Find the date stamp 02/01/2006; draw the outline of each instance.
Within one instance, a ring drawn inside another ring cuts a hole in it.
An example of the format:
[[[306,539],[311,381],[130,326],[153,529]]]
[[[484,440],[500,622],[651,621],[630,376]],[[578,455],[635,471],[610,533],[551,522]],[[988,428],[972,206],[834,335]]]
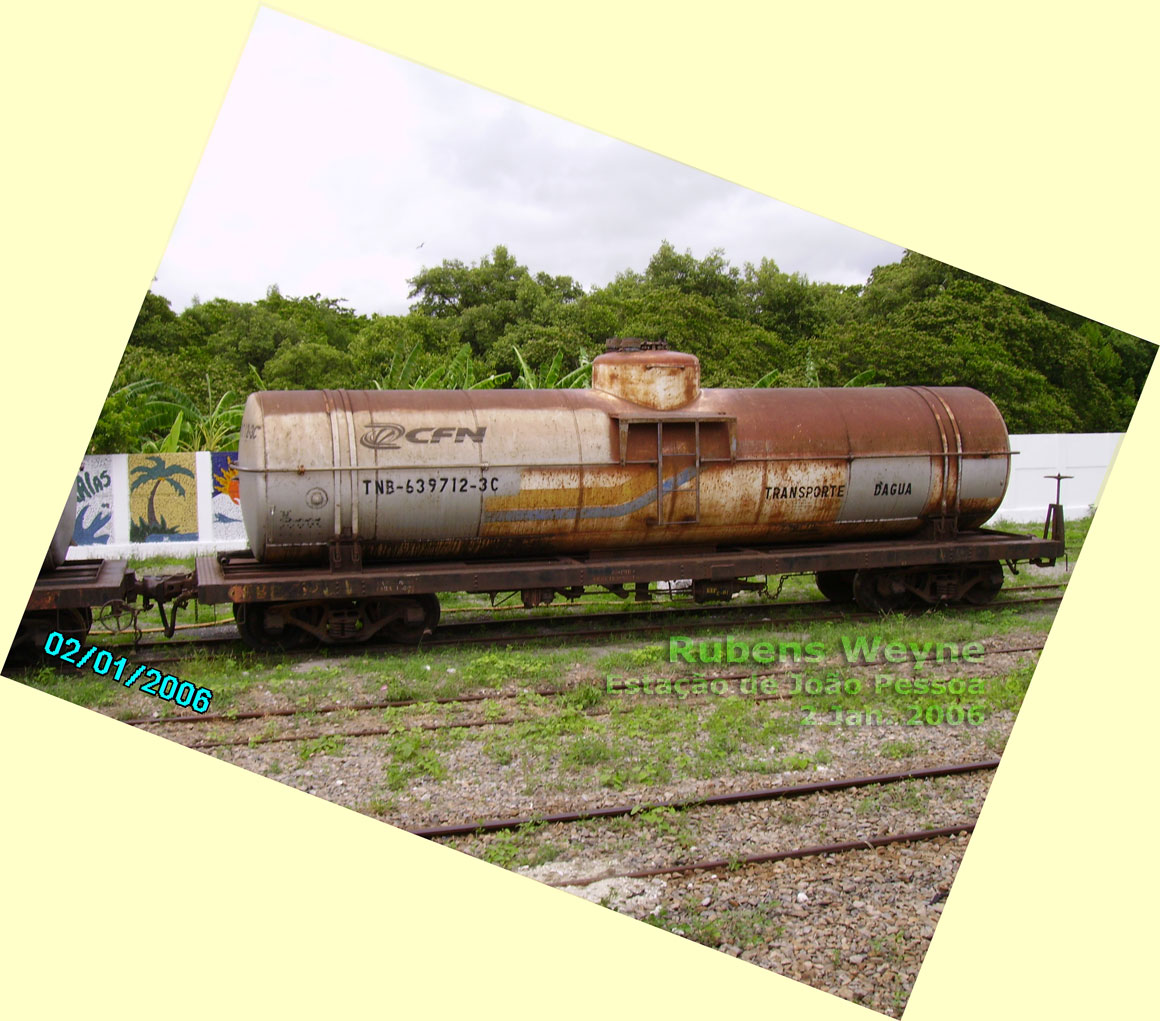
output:
[[[211,689],[195,686],[191,681],[182,681],[172,675],[163,675],[155,668],[140,665],[122,682],[124,687],[130,688],[143,676],[145,677],[137,689],[202,715],[208,710],[213,694]],[[109,650],[91,646],[84,648],[79,640],[54,631],[48,635],[44,647],[45,653],[81,669],[87,666],[96,674],[120,682],[129,664],[125,656],[115,658]]]

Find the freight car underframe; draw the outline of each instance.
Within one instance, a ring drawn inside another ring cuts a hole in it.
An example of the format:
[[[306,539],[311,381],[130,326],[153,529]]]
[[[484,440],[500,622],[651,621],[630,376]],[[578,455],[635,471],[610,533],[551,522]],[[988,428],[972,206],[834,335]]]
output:
[[[156,604],[167,637],[173,637],[177,609],[196,597],[195,574],[137,578],[124,559],[90,559],[65,562],[40,574],[31,593],[10,650],[10,660],[21,662],[36,658],[49,635],[55,631],[84,644],[96,618],[105,629],[116,632],[125,629],[124,618],[130,620],[137,640],[141,633],[136,630],[138,613]],[[170,614],[166,615],[166,603],[171,604]]]
[[[127,568],[127,560],[98,560],[66,561],[52,570],[42,573],[35,584],[14,638],[10,654],[18,661],[29,657],[42,648],[48,635],[55,630],[83,642],[93,624],[93,607],[118,611],[132,603],[137,585],[135,577]]]
[[[284,648],[309,642],[356,643],[381,637],[414,644],[433,631],[439,620],[438,592],[521,593],[525,606],[543,605],[559,594],[574,599],[588,586],[599,586],[626,597],[626,585],[636,586],[637,599],[648,598],[648,582],[691,578],[696,601],[727,600],[743,589],[764,587],[746,580],[759,576],[814,573],[821,593],[834,602],[855,602],[863,609],[880,612],[959,601],[980,605],[992,599],[1002,586],[1004,562],[1014,572],[1017,561],[1048,567],[1064,555],[1064,522],[1061,504],[1050,504],[1042,538],[979,528],[952,536],[800,545],[640,549],[524,559],[360,563],[357,547],[331,550],[331,566],[275,566],[259,563],[248,552],[197,558],[196,595],[201,604],[233,603],[241,636],[257,648]]]

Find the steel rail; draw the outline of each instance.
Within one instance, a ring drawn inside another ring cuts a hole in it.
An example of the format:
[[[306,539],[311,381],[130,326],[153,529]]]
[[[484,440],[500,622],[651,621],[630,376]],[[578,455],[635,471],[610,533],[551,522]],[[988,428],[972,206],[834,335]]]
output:
[[[495,832],[532,824],[569,823],[628,816],[663,808],[682,810],[693,808],[786,798],[874,785],[935,778],[996,769],[1000,760],[995,759],[886,774],[858,777],[796,785],[728,793],[704,797],[679,799],[547,815],[485,820],[468,823],[407,829],[409,833],[431,839],[437,839]]]
[[[608,872],[575,880],[546,881],[546,885],[562,888],[585,886],[607,879],[634,878],[650,878],[663,875],[717,869],[732,869],[743,864],[757,864],[824,855],[845,853],[856,850],[874,849],[896,843],[922,841],[973,832],[977,819],[968,822],[942,828],[881,836],[825,845],[820,845],[784,851],[760,853],[727,859],[710,859],[682,865],[671,865],[620,873]]]

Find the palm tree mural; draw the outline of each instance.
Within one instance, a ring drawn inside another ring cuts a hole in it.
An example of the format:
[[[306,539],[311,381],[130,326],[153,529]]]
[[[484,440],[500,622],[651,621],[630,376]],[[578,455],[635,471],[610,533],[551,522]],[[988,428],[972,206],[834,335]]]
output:
[[[147,464],[138,464],[130,469],[131,481],[130,488],[131,492],[152,484],[148,497],[146,518],[139,518],[130,528],[130,541],[144,541],[149,535],[176,534],[179,529],[166,523],[163,513],[159,518],[156,511],[156,498],[164,482],[180,497],[185,497],[185,488],[178,479],[179,475],[195,479],[194,472],[181,464],[172,462],[159,455],[150,455],[146,457]]]

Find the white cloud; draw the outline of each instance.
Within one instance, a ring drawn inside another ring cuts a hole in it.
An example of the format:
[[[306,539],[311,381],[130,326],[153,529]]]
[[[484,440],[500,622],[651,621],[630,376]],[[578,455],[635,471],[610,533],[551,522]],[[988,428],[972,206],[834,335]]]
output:
[[[180,310],[195,296],[255,300],[276,282],[284,294],[342,297],[361,313],[405,313],[408,277],[447,258],[475,262],[500,243],[531,270],[570,275],[586,286],[605,284],[626,267],[642,271],[663,239],[700,257],[719,247],[735,266],[772,257],[782,270],[840,283],[863,283],[874,266],[901,258],[899,248],[639,149],[277,13],[262,8],[153,286]]]

